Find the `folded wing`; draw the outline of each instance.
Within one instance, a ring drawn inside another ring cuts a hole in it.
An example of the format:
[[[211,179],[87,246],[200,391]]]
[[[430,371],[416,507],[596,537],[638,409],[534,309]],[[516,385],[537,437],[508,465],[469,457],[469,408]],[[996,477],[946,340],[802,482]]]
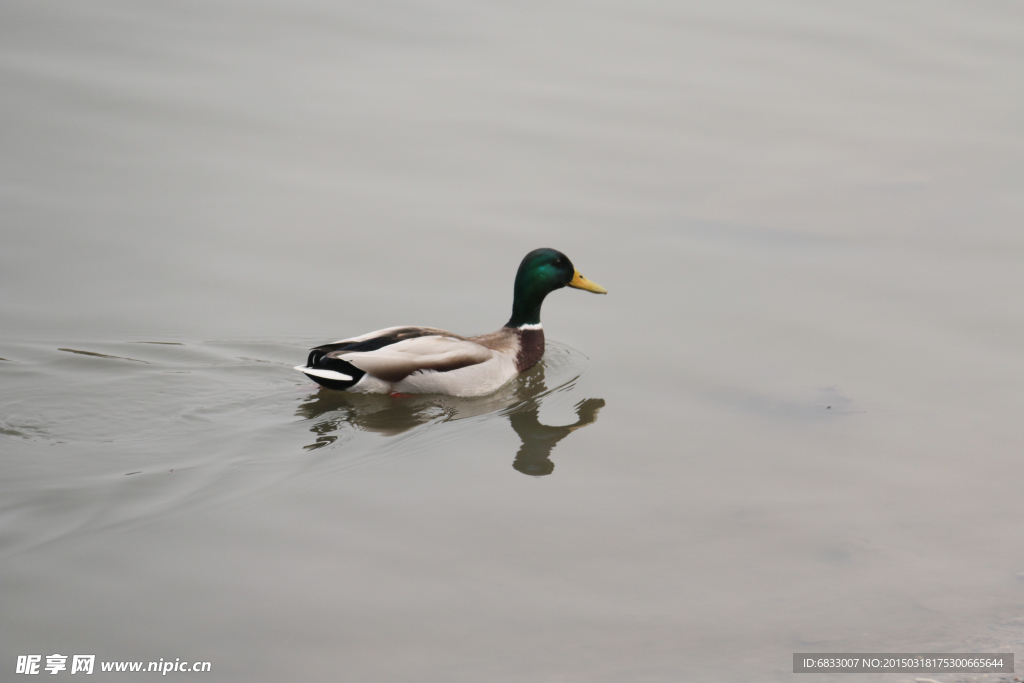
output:
[[[474,342],[443,331],[430,328],[391,328],[327,346],[331,349],[320,348],[326,351],[317,365],[330,366],[332,359],[338,359],[387,382],[398,382],[416,372],[447,372],[485,362],[495,356],[492,350]]]

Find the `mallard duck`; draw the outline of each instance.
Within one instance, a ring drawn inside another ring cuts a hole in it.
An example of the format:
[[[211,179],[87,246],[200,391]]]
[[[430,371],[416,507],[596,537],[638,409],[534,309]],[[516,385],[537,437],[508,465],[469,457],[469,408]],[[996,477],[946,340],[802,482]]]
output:
[[[567,286],[605,295],[605,289],[583,277],[563,253],[547,248],[532,251],[524,257],[516,274],[511,318],[503,327],[492,333],[471,337],[464,337],[436,328],[407,326],[387,328],[311,349],[306,365],[295,368],[324,387],[355,392],[399,394],[438,393],[459,396],[481,396],[494,392],[519,374],[535,365],[543,356],[545,343],[540,317],[541,305],[548,293]]]

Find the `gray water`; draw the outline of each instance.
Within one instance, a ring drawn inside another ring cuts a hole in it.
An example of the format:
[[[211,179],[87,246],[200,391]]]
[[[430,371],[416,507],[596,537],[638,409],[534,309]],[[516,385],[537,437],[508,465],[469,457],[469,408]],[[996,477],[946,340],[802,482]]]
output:
[[[792,652],[1024,652],[1024,355],[1024,9],[1016,2],[546,2],[542,3],[74,2],[6,0],[0,17],[0,679],[13,679],[17,655],[95,654],[98,661],[209,660],[211,673],[167,675],[217,681],[821,681],[791,674]],[[488,399],[355,397],[320,389],[292,369],[315,344],[398,324],[431,325],[470,335],[494,330],[508,318],[515,267],[529,249],[560,248],[608,297],[559,290],[543,309],[549,353],[536,369]],[[836,675],[833,680],[914,680],[909,675]],[[152,679],[96,671],[96,680]]]

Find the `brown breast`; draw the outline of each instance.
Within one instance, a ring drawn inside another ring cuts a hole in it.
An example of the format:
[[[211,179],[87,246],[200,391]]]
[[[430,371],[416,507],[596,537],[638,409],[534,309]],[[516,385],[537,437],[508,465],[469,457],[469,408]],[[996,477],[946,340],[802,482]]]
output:
[[[543,329],[517,329],[516,332],[519,337],[520,346],[516,358],[516,364],[518,372],[523,372],[537,363],[543,356],[545,345],[545,339]]]

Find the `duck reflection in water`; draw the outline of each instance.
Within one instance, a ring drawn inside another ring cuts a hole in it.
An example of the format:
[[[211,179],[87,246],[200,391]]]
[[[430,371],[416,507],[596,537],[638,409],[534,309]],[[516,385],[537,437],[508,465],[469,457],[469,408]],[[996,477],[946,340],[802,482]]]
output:
[[[540,423],[538,418],[539,401],[528,401],[523,409],[510,411],[507,416],[513,428],[520,437],[522,444],[512,465],[515,469],[525,474],[533,476],[543,476],[552,473],[555,466],[549,457],[554,446],[571,432],[591,424],[596,421],[599,409],[605,405],[604,399],[589,398],[582,401],[575,406],[578,419],[573,425],[561,426],[550,426]]]
[[[594,423],[605,400],[598,398],[584,399],[575,405],[578,420],[571,425],[553,426],[542,424],[539,420],[540,405],[555,393],[569,388],[579,379],[578,375],[549,390],[544,379],[544,363],[541,362],[494,395],[480,398],[462,398],[438,395],[422,395],[399,397],[341,392],[322,388],[310,395],[297,411],[296,415],[315,422],[311,429],[317,439],[304,448],[314,450],[333,444],[346,424],[362,431],[393,436],[429,423],[436,424],[487,414],[506,417],[522,442],[512,466],[518,471],[531,476],[544,476],[552,473],[555,468],[550,456],[555,446],[573,431]]]

